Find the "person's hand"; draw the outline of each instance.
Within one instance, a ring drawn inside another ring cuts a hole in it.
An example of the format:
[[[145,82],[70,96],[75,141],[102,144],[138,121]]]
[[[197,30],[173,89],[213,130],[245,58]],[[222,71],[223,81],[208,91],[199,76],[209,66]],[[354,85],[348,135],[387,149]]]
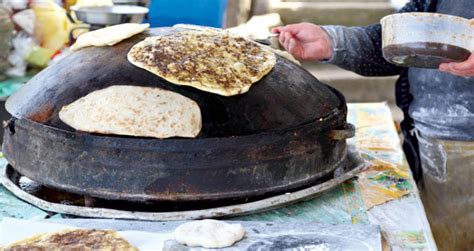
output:
[[[296,58],[302,60],[325,60],[331,58],[332,54],[332,48],[331,41],[327,33],[319,26],[309,23],[299,23],[275,28],[271,30],[275,33],[280,33],[279,40],[283,47]]]
[[[471,53],[470,57],[465,61],[464,62],[456,63],[444,63],[440,65],[439,70],[445,72],[464,77],[474,77],[474,53]]]

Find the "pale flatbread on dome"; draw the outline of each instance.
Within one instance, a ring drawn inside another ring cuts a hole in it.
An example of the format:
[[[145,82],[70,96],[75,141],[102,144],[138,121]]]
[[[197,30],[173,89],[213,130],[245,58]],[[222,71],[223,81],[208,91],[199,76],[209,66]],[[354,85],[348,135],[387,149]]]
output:
[[[85,47],[96,46],[112,46],[124,40],[142,32],[149,28],[149,24],[125,23],[123,24],[115,25],[93,31],[88,32],[83,34],[79,36],[74,44],[70,47],[71,51],[76,51],[80,49]]]
[[[77,130],[81,131],[104,134],[135,136],[140,137],[168,138],[173,137],[195,137],[200,133],[202,126],[202,121],[200,109],[196,102],[180,94],[159,88],[132,86],[120,85],[116,85],[92,92],[85,96],[62,108],[59,113],[59,117],[63,122]]]

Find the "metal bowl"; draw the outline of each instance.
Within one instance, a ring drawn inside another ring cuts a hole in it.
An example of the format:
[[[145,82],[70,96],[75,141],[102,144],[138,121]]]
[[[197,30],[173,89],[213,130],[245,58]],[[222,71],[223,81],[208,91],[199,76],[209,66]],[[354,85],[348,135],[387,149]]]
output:
[[[148,8],[138,6],[124,5],[117,5],[113,6],[87,7],[78,7],[74,6],[70,9],[75,12],[76,18],[85,23],[96,25],[114,25],[122,23],[142,23],[144,16],[149,12]]]
[[[124,5],[141,6],[146,6],[146,1],[144,0],[113,0],[113,4],[116,5]]]
[[[401,13],[387,16],[381,20],[382,28],[382,40],[383,54],[385,59],[394,64],[407,67],[432,68],[438,68],[441,63],[448,62],[461,62],[466,60],[474,49],[474,24],[470,20],[455,16],[441,14],[427,13]]]

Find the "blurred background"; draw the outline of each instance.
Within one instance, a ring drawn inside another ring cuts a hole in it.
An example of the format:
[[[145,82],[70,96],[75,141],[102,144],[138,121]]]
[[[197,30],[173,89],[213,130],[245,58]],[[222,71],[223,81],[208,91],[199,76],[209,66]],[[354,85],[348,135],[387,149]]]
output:
[[[256,39],[268,38],[270,28],[281,25],[302,22],[356,26],[378,23],[383,16],[394,12],[405,4],[408,0],[198,0],[28,0],[0,0],[0,103],[0,120],[8,116],[3,109],[3,101],[40,70],[68,55],[68,48],[81,33],[120,23],[131,22],[149,22],[152,27],[169,26],[181,23],[202,25],[223,28],[230,28],[241,35]],[[387,101],[391,106],[395,121],[402,120],[401,114],[395,106],[394,95],[394,84],[396,77],[384,77],[366,78],[330,65],[325,65],[315,62],[306,62],[301,64],[320,80],[335,87],[344,93],[349,102],[374,102]],[[279,44],[274,40],[272,44],[276,48]]]

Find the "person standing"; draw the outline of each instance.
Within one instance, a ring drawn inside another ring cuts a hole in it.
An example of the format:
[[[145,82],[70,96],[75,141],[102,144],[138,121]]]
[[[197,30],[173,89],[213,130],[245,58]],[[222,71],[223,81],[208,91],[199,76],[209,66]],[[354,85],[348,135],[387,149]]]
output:
[[[364,27],[320,26],[308,23],[301,23],[274,28],[273,32],[280,33],[279,40],[285,49],[298,59],[310,61],[316,60],[330,63],[365,76],[378,76],[401,75],[396,85],[396,93],[397,105],[403,110],[405,118],[401,124],[404,137],[403,147],[413,173],[418,182],[422,199],[439,250],[474,250],[474,53],[463,63],[442,63],[438,69],[404,68],[390,64],[383,58],[382,51],[381,24],[375,24]],[[398,12],[434,12],[458,16],[473,20],[474,26],[474,0],[411,0]]]

